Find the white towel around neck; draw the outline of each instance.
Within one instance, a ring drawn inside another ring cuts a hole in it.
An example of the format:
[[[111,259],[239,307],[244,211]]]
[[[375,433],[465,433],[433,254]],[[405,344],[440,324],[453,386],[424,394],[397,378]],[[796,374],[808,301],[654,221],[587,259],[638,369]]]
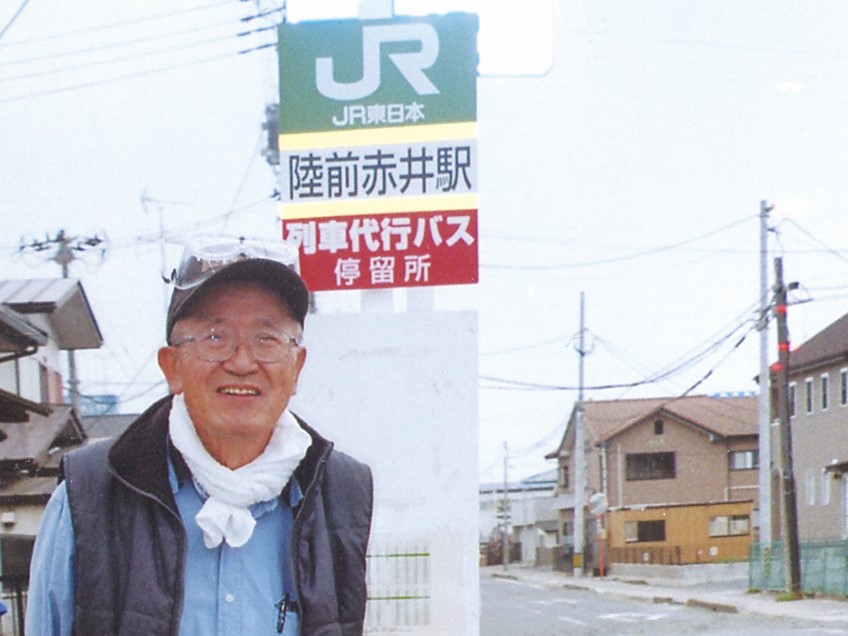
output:
[[[254,504],[278,497],[311,444],[311,436],[300,427],[293,415],[287,410],[283,412],[266,447],[260,456],[244,466],[232,470],[216,461],[204,447],[191,420],[182,395],[176,395],[173,400],[169,421],[169,431],[173,444],[182,455],[196,482],[209,496],[194,519],[203,532],[204,542],[207,548],[216,548],[224,539],[230,547],[240,547],[249,540],[256,524],[249,507]]]

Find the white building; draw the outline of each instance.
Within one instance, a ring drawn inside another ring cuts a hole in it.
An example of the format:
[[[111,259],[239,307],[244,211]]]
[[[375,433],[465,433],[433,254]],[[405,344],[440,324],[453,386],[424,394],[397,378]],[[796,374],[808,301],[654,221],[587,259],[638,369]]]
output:
[[[489,483],[479,485],[479,535],[481,543],[501,540],[503,530],[502,511],[506,502],[508,513],[508,529],[511,543],[521,543],[521,562],[530,565],[550,562],[551,554],[557,542],[557,515],[553,505],[553,496],[557,478],[556,468],[508,485],[506,496],[504,494],[504,484]]]

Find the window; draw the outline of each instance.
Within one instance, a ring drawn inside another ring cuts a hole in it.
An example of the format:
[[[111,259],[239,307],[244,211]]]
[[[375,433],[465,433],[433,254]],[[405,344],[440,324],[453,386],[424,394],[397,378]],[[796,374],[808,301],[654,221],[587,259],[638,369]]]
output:
[[[748,535],[750,531],[750,521],[748,515],[732,515],[728,516],[721,516],[711,517],[709,527],[709,537],[734,536],[739,536]]]
[[[815,505],[816,499],[817,481],[815,471],[812,469],[807,469],[805,473],[806,499],[809,506]]]
[[[821,477],[821,505],[829,505],[831,501],[831,485],[832,479],[830,473],[822,470]]]
[[[560,486],[565,489],[569,489],[569,464],[563,464],[560,469]]]
[[[730,451],[729,456],[729,466],[730,470],[750,470],[759,468],[758,455],[758,450],[746,450],[744,451]]]
[[[813,382],[812,378],[807,378],[805,381],[805,412],[810,415],[813,411]]]
[[[796,413],[796,383],[793,382],[789,384],[789,414],[790,418],[795,417]]]
[[[664,452],[662,453],[650,453],[626,454],[626,477],[627,481],[662,479],[675,479],[675,454],[672,452]]]
[[[625,524],[625,541],[630,543],[637,542],[660,542],[665,541],[665,520],[649,520],[647,521],[627,521]]]
[[[848,405],[848,369],[844,368],[840,370],[840,405],[844,406]]]
[[[828,400],[829,378],[828,374],[822,374],[820,377],[820,398],[821,410],[824,411],[828,409]]]
[[[662,435],[664,431],[664,424],[663,420],[659,419],[654,421],[654,434],[657,435]]]

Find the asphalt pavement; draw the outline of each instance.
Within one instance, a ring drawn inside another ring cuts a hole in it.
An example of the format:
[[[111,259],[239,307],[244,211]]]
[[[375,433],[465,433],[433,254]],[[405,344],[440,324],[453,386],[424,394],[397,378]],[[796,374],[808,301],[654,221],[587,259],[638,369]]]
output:
[[[848,598],[808,597],[798,600],[778,600],[778,594],[773,592],[748,592],[746,581],[738,580],[719,582],[686,584],[662,579],[629,579],[610,577],[601,578],[589,576],[577,577],[547,568],[525,566],[513,564],[506,569],[501,566],[490,566],[481,568],[481,575],[513,579],[533,584],[565,589],[576,588],[590,590],[600,594],[637,599],[655,603],[677,604],[700,607],[720,612],[745,613],[766,616],[790,618],[818,622],[824,626],[839,627],[848,627]]]

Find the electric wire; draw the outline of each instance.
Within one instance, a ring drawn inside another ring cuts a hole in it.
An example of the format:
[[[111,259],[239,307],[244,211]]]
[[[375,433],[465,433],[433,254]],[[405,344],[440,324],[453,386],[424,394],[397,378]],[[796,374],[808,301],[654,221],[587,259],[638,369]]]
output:
[[[137,45],[157,42],[161,40],[170,39],[180,36],[194,34],[222,27],[230,27],[235,26],[233,19],[228,20],[164,33],[135,38],[126,38],[116,42],[78,49],[64,50],[60,53],[52,53],[39,56],[3,61],[2,66],[7,67],[56,60],[65,60],[70,57],[100,52],[109,52],[113,50]],[[63,72],[68,68],[51,69],[51,72]],[[119,60],[125,58],[109,58]]]
[[[736,334],[742,328],[749,324],[748,329],[733,349],[737,349],[752,330],[756,329],[757,321],[749,319],[736,326],[716,342],[711,344],[703,351],[697,353],[689,358],[640,380],[624,383],[613,383],[582,387],[586,391],[600,391],[616,389],[633,388],[650,384],[654,384],[684,371],[691,366],[702,361],[709,354],[716,350]],[[498,383],[506,387],[535,390],[556,391],[578,391],[581,387],[566,385],[553,385],[501,378],[492,376],[480,375],[480,380]],[[501,389],[500,385],[480,387],[488,389]],[[708,372],[710,376],[716,367],[715,367]],[[703,379],[696,384],[702,384]]]
[[[219,0],[219,1],[181,10],[111,23],[76,30],[50,34],[11,42],[3,42],[3,48],[22,46],[47,41],[54,42],[59,39],[89,34],[122,27],[131,26],[164,19],[170,20],[175,17],[232,4],[231,0]]]
[[[547,270],[580,268],[617,263],[633,260],[675,249],[716,235],[759,217],[755,215],[744,218],[702,234],[675,243],[664,245],[617,257],[582,262],[541,265],[494,265],[480,264],[481,268],[495,269],[528,270]]]
[[[35,91],[29,93],[0,98],[0,103],[7,103],[21,101],[28,99],[63,93],[120,82],[186,68],[197,66],[235,57],[249,51],[237,51],[224,53],[204,58],[144,70],[124,75],[79,83],[71,85]]]
[[[163,55],[232,40],[236,36],[230,35],[225,35],[205,39],[186,44],[181,44],[170,47],[159,48],[153,51],[145,51],[93,61],[56,68],[3,77],[0,77],[0,83],[10,82],[31,79],[63,73],[96,68],[158,55]]]
[[[815,243],[824,249],[829,253],[835,256],[844,263],[848,263],[848,257],[842,253],[829,246],[829,245],[822,240],[816,237],[797,222],[791,219],[785,219],[785,223],[793,226],[809,238]]]
[[[239,184],[228,212],[225,213],[222,220],[220,231],[221,233],[225,232],[227,226],[233,214],[236,209],[236,205],[242,193],[253,168],[260,154],[263,140],[265,136],[264,131],[260,131],[259,136],[251,154],[246,168]]]
[[[7,32],[16,21],[23,11],[29,2],[29,0],[23,0],[19,7],[0,31],[0,40]]]

